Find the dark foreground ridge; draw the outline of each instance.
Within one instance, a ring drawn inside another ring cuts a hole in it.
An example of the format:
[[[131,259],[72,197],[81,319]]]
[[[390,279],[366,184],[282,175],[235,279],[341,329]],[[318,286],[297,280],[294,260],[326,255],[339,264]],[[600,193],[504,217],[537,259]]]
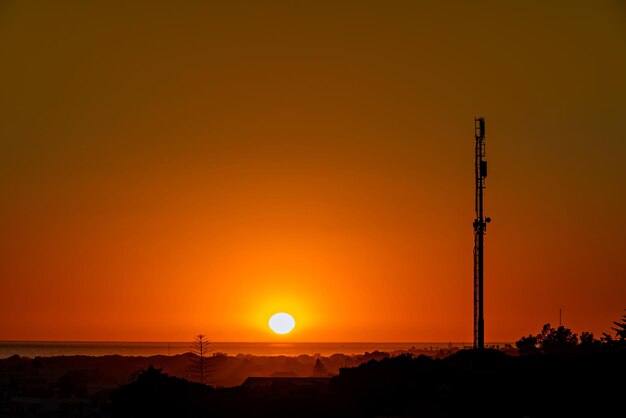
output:
[[[371,361],[358,367],[342,369],[338,376],[326,380],[320,379],[302,384],[289,379],[279,379],[267,384],[218,389],[169,376],[152,367],[138,376],[137,380],[114,391],[104,411],[113,417],[162,416],[197,417],[377,417],[381,416],[446,417],[484,416],[491,417],[526,417],[594,416],[622,409],[623,395],[626,385],[623,378],[626,374],[626,353],[618,351],[580,355],[535,355],[514,357],[495,350],[464,350],[444,359],[435,359],[425,356],[414,357],[406,355]]]
[[[496,350],[463,350],[443,359],[406,354],[369,361],[357,367],[342,368],[335,377],[281,377],[251,378],[239,387],[219,388],[172,376],[151,366],[134,376],[131,382],[82,401],[80,395],[79,374],[62,378],[54,397],[29,409],[28,399],[34,399],[37,393],[30,393],[31,398],[10,397],[11,382],[1,402],[0,416],[129,417],[378,417],[382,416],[433,417],[541,417],[586,416],[615,416],[612,411],[623,411],[623,395],[626,389],[626,350],[622,347],[554,354],[540,352],[523,356],[512,356]]]

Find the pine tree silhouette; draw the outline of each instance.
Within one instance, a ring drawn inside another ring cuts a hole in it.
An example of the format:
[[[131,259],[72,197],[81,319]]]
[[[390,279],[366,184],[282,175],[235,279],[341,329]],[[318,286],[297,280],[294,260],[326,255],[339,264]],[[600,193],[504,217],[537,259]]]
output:
[[[612,322],[617,326],[615,327],[610,328],[615,331],[617,338],[621,340],[626,340],[626,315],[622,315],[622,321],[620,322],[616,321]]]
[[[325,367],[319,358],[317,358],[313,369],[313,376],[316,377],[326,377],[330,376],[330,374]]]
[[[192,345],[192,361],[191,372],[198,377],[200,383],[204,383],[205,378],[208,376],[209,366],[208,358],[209,346],[209,342],[204,335],[200,334],[195,336]]]

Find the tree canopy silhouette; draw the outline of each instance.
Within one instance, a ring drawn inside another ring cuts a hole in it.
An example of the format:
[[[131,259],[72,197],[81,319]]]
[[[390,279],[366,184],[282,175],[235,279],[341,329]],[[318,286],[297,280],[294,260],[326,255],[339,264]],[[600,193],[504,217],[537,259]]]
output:
[[[561,326],[555,329],[548,323],[542,327],[542,331],[535,336],[531,335],[522,338],[515,343],[521,354],[531,354],[539,352],[550,354],[561,354],[571,352],[577,348],[579,340],[577,334],[573,333],[571,329]],[[585,338],[588,339],[589,335],[585,334]]]

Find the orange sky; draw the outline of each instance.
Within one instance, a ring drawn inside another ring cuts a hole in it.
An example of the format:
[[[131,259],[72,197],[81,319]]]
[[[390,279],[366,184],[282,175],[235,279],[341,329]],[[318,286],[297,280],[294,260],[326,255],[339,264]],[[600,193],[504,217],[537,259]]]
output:
[[[512,341],[558,319],[562,307],[565,324],[577,331],[606,332],[626,307],[626,76],[626,8],[621,1],[498,2],[316,1],[152,2],[33,2],[13,1],[0,6],[0,266],[0,340],[88,340],[185,341],[201,331],[215,341],[472,341],[473,117],[486,115],[489,170],[485,212],[493,218],[486,237],[485,309],[487,341]],[[268,316],[281,310],[294,314],[298,325],[289,336],[275,336],[267,327]]]

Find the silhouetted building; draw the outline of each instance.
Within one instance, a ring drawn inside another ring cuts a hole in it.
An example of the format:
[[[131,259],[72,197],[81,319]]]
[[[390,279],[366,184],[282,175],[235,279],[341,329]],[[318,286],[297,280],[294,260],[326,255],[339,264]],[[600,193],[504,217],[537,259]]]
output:
[[[242,385],[242,387],[249,388],[268,388],[274,386],[279,386],[281,387],[289,385],[296,386],[310,386],[323,384],[324,385],[329,383],[331,378],[329,377],[248,377]]]

